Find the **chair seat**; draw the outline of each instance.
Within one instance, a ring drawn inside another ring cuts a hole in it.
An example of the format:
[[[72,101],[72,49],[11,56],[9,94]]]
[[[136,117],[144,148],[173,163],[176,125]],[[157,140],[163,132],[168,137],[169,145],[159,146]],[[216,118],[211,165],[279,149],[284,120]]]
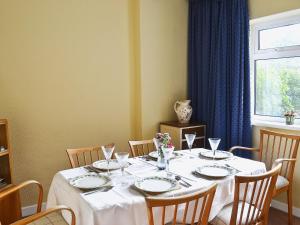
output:
[[[231,217],[233,204],[232,203],[230,204],[225,206],[220,212],[210,223],[210,224],[215,225],[229,225]],[[242,225],[246,224],[246,221],[248,212],[250,205],[247,203],[245,203],[243,216],[242,221]],[[242,206],[243,203],[240,200],[239,204],[238,209],[239,207],[238,213],[237,220],[239,220]],[[251,211],[250,215],[252,216],[253,210],[259,210],[252,206],[251,207]],[[248,222],[249,224],[249,221]]]
[[[276,183],[276,189],[280,189],[281,188],[289,185],[289,181],[284,177],[282,176],[278,176]]]
[[[62,213],[57,212],[53,212],[35,221],[28,224],[29,225],[68,225],[68,224],[64,219],[61,214]]]

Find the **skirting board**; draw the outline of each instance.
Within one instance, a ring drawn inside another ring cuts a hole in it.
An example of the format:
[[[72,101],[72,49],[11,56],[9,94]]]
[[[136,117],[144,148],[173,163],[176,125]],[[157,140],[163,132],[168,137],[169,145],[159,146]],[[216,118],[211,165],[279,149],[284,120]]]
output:
[[[276,200],[272,200],[271,207],[272,207],[281,211],[286,212],[287,212],[287,204]],[[32,206],[27,206],[22,208],[22,215],[24,216],[28,216],[33,214],[36,213],[36,209],[37,205],[30,205]],[[300,218],[300,208],[294,207],[293,208],[293,215]],[[42,210],[45,210],[46,206],[46,202],[43,202],[42,205]]]
[[[25,206],[27,207],[22,207],[22,216],[25,217],[36,213],[37,205],[36,203],[35,205]],[[46,202],[43,202],[42,205],[42,211],[46,209]]]
[[[288,207],[287,204],[276,200],[272,200],[271,207],[272,207],[281,211],[286,212],[288,211]],[[300,208],[294,207],[293,208],[293,215],[296,217],[300,218]]]

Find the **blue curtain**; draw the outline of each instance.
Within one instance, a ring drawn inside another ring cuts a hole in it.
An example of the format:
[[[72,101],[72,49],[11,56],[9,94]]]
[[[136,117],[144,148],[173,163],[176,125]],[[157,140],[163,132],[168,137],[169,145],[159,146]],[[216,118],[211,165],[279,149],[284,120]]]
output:
[[[250,99],[249,51],[249,24],[248,5],[247,0],[189,0],[189,5],[188,74],[188,86],[189,96],[192,101],[193,113],[193,120],[202,122],[207,125],[207,137],[219,137],[222,139],[220,145],[220,149],[227,149],[236,145],[251,146]],[[245,152],[239,154],[245,157],[250,157],[250,154]]]

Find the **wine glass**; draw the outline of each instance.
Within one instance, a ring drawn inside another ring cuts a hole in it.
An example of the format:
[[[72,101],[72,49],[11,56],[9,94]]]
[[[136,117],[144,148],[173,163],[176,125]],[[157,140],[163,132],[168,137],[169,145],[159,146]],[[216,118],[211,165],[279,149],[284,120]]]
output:
[[[116,158],[120,166],[122,174],[123,177],[124,175],[124,169],[127,164],[128,156],[129,158],[129,153],[127,152],[117,152],[119,153],[115,153]]]
[[[191,153],[192,150],[192,146],[196,136],[195,134],[185,134],[185,136],[189,149]]]
[[[213,152],[213,159],[215,159],[215,153],[221,140],[220,138],[210,138],[209,139],[208,138],[210,145]]]
[[[126,180],[125,182],[124,173],[124,169],[127,164],[128,159],[129,155],[129,153],[127,152],[117,152],[119,153],[115,153],[116,158],[120,166],[122,175],[121,182],[120,181],[121,185],[122,186],[126,186],[127,184]]]
[[[101,146],[103,153],[107,162],[107,175],[111,174],[109,172],[109,163],[113,153],[115,146],[114,144],[111,144],[107,145]]]
[[[169,176],[173,175],[170,173],[169,166],[170,160],[173,155],[174,147],[167,147],[169,148],[162,147],[162,149],[164,156],[166,160],[166,171],[168,176]]]

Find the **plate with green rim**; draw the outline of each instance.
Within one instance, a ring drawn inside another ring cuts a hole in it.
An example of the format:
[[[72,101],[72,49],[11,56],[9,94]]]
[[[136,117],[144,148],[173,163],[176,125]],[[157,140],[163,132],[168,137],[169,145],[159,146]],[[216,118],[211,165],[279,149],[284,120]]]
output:
[[[100,188],[100,187],[108,185],[111,181],[111,180],[109,177],[102,174],[99,174],[89,173],[84,175],[83,175],[72,178],[69,181],[70,185],[80,189],[93,189]]]
[[[149,176],[151,177],[147,177],[141,178],[135,181],[135,187],[138,189],[148,193],[157,194],[171,191],[177,189],[178,189],[178,182],[174,179],[169,178],[165,177],[155,176]]]
[[[204,176],[208,177],[217,178],[223,178],[232,174],[233,174],[233,169],[222,165],[207,165],[199,167],[196,170],[197,173]]]
[[[232,153],[227,151],[217,150],[215,151],[215,155],[213,155],[213,151],[209,150],[205,151],[200,152],[200,155],[205,157],[208,158],[220,159],[224,159],[232,157],[233,155]]]

